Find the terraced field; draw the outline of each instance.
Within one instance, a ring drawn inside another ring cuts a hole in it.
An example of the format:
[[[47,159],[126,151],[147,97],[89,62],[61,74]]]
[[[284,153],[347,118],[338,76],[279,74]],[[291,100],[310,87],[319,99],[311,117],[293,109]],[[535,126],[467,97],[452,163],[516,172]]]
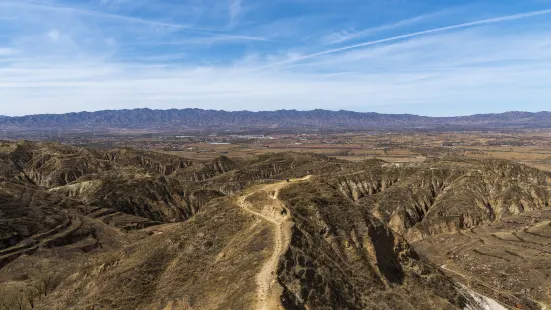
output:
[[[30,237],[20,242],[14,246],[8,247],[0,252],[0,268],[22,255],[32,253],[36,251],[40,248],[49,248],[73,242],[67,242],[67,239],[70,239],[72,235],[80,229],[82,222],[79,216],[69,216],[66,221],[53,229],[44,233],[38,234]]]
[[[89,210],[86,214],[87,217],[94,219],[108,225],[122,229],[127,231],[132,230],[140,229],[152,226],[161,224],[160,222],[152,221],[146,218],[141,217],[128,214],[118,211],[113,209],[100,207],[96,207]]]
[[[472,228],[453,234],[443,234],[412,244],[420,253],[425,255],[432,261],[441,265],[446,273],[467,286],[491,296],[505,305],[512,308],[531,309],[546,309],[551,305],[551,209],[536,211],[531,211],[518,215],[503,218],[493,223]]]

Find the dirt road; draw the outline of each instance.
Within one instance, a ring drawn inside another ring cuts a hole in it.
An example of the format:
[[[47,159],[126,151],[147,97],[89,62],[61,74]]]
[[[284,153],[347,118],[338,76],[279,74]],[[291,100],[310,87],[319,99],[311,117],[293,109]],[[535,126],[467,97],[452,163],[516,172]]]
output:
[[[257,309],[264,310],[281,309],[279,298],[283,289],[277,284],[277,270],[279,259],[288,249],[291,239],[291,229],[293,225],[289,212],[281,212],[284,208],[283,204],[278,198],[279,190],[291,183],[301,182],[308,180],[310,176],[304,178],[291,180],[291,182],[280,182],[259,187],[238,198],[237,202],[240,207],[246,211],[272,224],[274,228],[274,242],[273,251],[270,257],[265,263],[256,278],[257,284],[257,292],[258,304]],[[259,206],[247,201],[248,197],[261,191],[268,193],[271,200]]]

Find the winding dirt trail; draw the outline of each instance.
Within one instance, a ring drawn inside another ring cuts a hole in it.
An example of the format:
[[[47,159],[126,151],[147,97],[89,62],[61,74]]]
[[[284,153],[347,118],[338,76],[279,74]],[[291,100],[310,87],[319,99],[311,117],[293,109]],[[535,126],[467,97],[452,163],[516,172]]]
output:
[[[282,202],[278,198],[279,190],[289,184],[308,180],[312,176],[308,176],[303,178],[290,180],[290,183],[286,181],[259,187],[254,190],[238,198],[237,203],[242,209],[272,224],[274,231],[274,242],[273,251],[270,257],[264,264],[261,270],[256,277],[257,285],[257,296],[258,302],[257,309],[262,310],[282,309],[279,300],[282,290],[277,281],[277,269],[280,257],[285,254],[290,244],[293,224],[289,211],[285,209]],[[247,201],[248,197],[259,192],[266,192],[269,196],[271,201],[257,205]],[[286,212],[281,211],[286,210]]]

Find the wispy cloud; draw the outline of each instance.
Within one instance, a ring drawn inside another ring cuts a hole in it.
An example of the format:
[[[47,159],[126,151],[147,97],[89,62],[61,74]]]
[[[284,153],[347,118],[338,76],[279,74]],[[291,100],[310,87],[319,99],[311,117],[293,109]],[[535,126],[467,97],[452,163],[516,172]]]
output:
[[[330,108],[374,109],[379,106],[412,105],[438,102],[443,107],[460,101],[492,103],[518,101],[529,103],[551,96],[548,86],[551,81],[551,56],[548,51],[551,32],[528,35],[512,35],[490,38],[487,33],[468,28],[465,32],[434,36],[421,37],[411,41],[395,42],[389,45],[372,47],[366,50],[351,50],[344,54],[334,55],[306,71],[284,71],[250,72],[247,64],[237,67],[207,66],[175,66],[145,65],[103,62],[62,62],[46,66],[42,63],[20,63],[8,69],[0,69],[0,76],[6,77],[0,82],[0,96],[6,100],[37,106],[35,112],[64,111],[66,102],[72,98],[78,98],[81,109],[95,109],[131,107],[174,108],[200,106],[204,108],[260,109],[296,108],[299,101],[301,109]],[[17,114],[16,106],[6,108],[4,113]],[[534,61],[529,64],[512,62],[519,59]],[[260,59],[253,57],[252,66]],[[470,44],[461,44],[467,40]],[[474,66],[482,63],[486,66]]]
[[[142,107],[159,108],[197,107],[234,110],[241,109],[264,110],[287,108],[311,109],[316,108],[393,111],[417,111],[415,107],[433,104],[442,108],[439,113],[428,109],[421,114],[439,114],[447,108],[469,109],[473,112],[504,109],[507,102],[523,102],[523,107],[534,109],[545,107],[551,97],[551,21],[547,17],[551,10],[542,10],[487,19],[487,11],[472,13],[473,22],[463,23],[465,16],[453,11],[445,16],[451,26],[441,27],[441,7],[432,9],[430,13],[396,23],[382,21],[378,24],[365,17],[369,10],[357,13],[336,0],[324,0],[323,5],[310,1],[280,1],[255,4],[253,15],[244,2],[232,9],[231,1],[217,6],[217,0],[170,0],[122,2],[115,0],[100,5],[100,0],[78,2],[67,0],[35,1],[0,0],[0,13],[9,16],[18,16],[17,20],[0,19],[0,114],[16,115],[36,113]],[[338,46],[330,49],[319,41],[335,29],[345,29],[349,18],[355,18],[362,30],[333,39]],[[429,30],[384,37],[387,32],[403,31],[413,25],[425,27]],[[294,12],[281,9],[294,4]],[[228,26],[233,13],[235,28]]]
[[[238,44],[242,41],[263,41],[267,42],[271,40],[262,38],[245,36],[229,35],[228,36],[210,37],[203,37],[205,36],[197,37],[190,37],[183,39],[172,41],[157,41],[153,43],[147,43],[150,44],[155,44],[160,46],[167,45],[211,45],[221,43],[228,43],[232,42]]]
[[[541,10],[524,13],[505,16],[481,20],[433,29],[396,36],[346,46],[327,50],[298,57],[277,63],[274,63],[267,66],[265,68],[277,67],[296,62],[310,59],[325,55],[332,54],[348,50],[380,44],[424,35],[431,34],[464,28],[476,26],[492,24],[538,16],[551,14],[551,9],[546,10]]]
[[[167,28],[182,31],[186,31],[204,35],[227,37],[236,37],[240,39],[248,38],[252,40],[267,40],[266,38],[260,37],[245,36],[231,35],[227,34],[222,31],[215,31],[199,27],[196,27],[189,25],[160,21],[152,20],[136,17],[110,13],[94,10],[48,4],[43,4],[39,3],[22,1],[14,2],[10,0],[6,2],[0,2],[0,7],[17,7],[25,9],[32,9],[74,14],[87,16],[124,22],[140,24],[155,27]]]
[[[9,0],[5,2],[0,2],[0,7],[16,7],[26,9],[30,9],[46,11],[51,11],[61,13],[69,13],[89,16],[122,21],[145,24],[152,26],[156,26],[181,29],[198,30],[202,30],[185,25],[173,23],[156,21],[135,17],[121,15],[86,9],[82,9],[73,7],[68,7],[50,4],[46,4],[34,2],[19,1],[15,2]]]
[[[10,80],[0,82],[0,93],[5,103],[15,101],[22,105],[34,106],[33,112],[65,112],[70,98],[79,98],[79,108],[87,110],[129,107],[173,108],[191,107],[265,110],[283,108],[296,108],[299,101],[301,109],[324,108],[337,109],[347,107],[357,109],[364,109],[383,104],[390,106],[400,104],[411,104],[437,102],[444,105],[474,97],[479,102],[495,102],[515,100],[532,101],[538,97],[551,95],[547,88],[536,88],[528,80],[535,80],[541,85],[551,83],[550,66],[530,69],[514,67],[508,68],[470,69],[457,72],[421,73],[364,74],[355,73],[326,75],[298,74],[284,72],[273,74],[245,74],[239,70],[215,68],[176,69],[141,66],[113,66],[110,70],[108,65],[82,65],[78,68],[84,72],[69,68],[36,68],[31,66],[9,71]],[[17,114],[25,113],[13,105],[3,107],[3,113]],[[1,76],[8,76],[6,70],[0,70]],[[28,77],[34,75],[32,82]]]
[[[0,56],[7,56],[12,55],[17,53],[17,51],[15,49],[11,48],[1,48],[0,46]]]
[[[439,11],[434,13],[425,14],[411,18],[405,19],[397,22],[374,27],[373,27],[359,31],[344,31],[336,32],[324,37],[322,41],[327,44],[336,44],[361,38],[367,36],[375,34],[381,32],[404,27],[416,24],[425,21],[433,19],[440,16],[444,15],[449,11]]]

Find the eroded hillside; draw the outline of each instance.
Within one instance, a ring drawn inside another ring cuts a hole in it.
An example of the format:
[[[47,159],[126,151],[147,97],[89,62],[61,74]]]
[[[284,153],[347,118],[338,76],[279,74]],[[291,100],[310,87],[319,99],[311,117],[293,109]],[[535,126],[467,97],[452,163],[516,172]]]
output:
[[[223,157],[208,161],[196,161],[174,156],[127,149],[106,150],[86,149],[50,143],[3,142],[0,149],[0,234],[0,304],[7,309],[230,309],[258,309],[262,296],[276,296],[270,307],[288,309],[476,309],[477,303],[458,283],[470,284],[451,278],[441,267],[441,261],[426,252],[423,242],[445,234],[461,235],[465,230],[503,221],[512,216],[548,210],[551,197],[547,174],[522,165],[501,161],[437,161],[405,165],[374,161],[353,163],[305,153],[269,154],[246,160]],[[523,299],[521,292],[511,287],[507,289],[517,304],[536,309],[545,296],[539,293]],[[545,234],[546,225],[541,224],[536,233]],[[300,181],[284,179],[311,176]],[[422,256],[409,244],[414,241]],[[258,293],[261,286],[267,287],[266,293]],[[547,263],[548,258],[544,254],[538,258]],[[498,299],[493,292],[482,292]]]
[[[358,309],[451,309],[464,307],[468,302],[447,278],[432,265],[418,255],[403,238],[391,231],[387,226],[364,209],[350,201],[326,184],[315,180],[306,184],[296,185],[283,190],[280,195],[290,209],[295,224],[290,248],[280,265],[279,278],[285,289],[284,297],[290,309]]]
[[[507,216],[518,214],[528,211],[548,208],[551,201],[551,192],[547,182],[549,174],[523,165],[505,161],[470,161],[454,162],[446,161],[418,164],[392,164],[377,162],[367,162],[348,167],[344,171],[324,176],[324,182],[337,189],[351,200],[368,209],[374,215],[388,224],[395,231],[406,236],[411,241],[435,234],[455,231],[494,221]]]

